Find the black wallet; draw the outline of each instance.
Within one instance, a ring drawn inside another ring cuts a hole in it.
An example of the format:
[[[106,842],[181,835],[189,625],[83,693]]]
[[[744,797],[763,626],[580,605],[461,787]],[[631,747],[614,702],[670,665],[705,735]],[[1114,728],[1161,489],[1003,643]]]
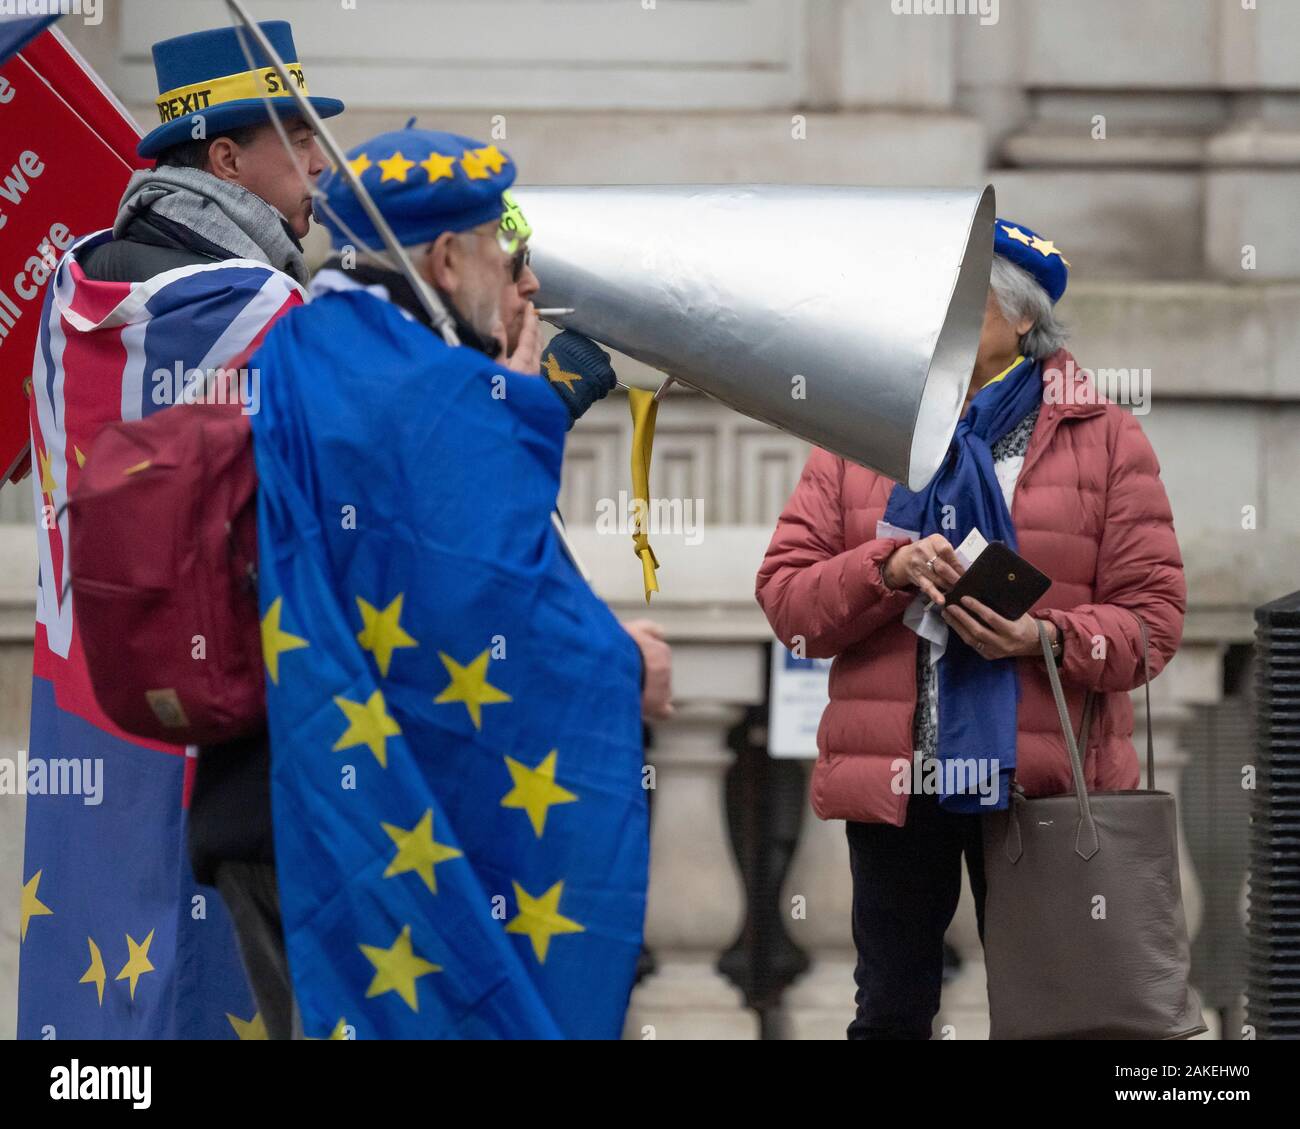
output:
[[[994,541],[989,543],[949,592],[945,593],[945,604],[956,605],[963,596],[971,596],[1007,619],[1018,620],[1050,589],[1052,580],[1001,542]]]

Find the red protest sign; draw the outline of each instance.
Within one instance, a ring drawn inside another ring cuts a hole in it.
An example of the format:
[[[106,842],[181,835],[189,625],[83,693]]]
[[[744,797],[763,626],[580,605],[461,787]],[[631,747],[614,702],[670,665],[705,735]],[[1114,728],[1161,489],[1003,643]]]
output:
[[[46,284],[59,257],[75,238],[111,225],[131,172],[150,165],[134,154],[140,132],[126,110],[62,36],[46,30],[0,67],[0,473],[0,482],[26,467],[29,436],[27,384],[30,380]]]

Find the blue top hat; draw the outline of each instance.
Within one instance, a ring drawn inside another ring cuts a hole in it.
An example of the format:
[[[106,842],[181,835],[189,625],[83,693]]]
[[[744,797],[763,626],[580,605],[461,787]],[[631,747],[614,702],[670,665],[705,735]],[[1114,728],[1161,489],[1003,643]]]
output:
[[[299,112],[292,96],[284,87],[270,61],[246,30],[242,36],[256,66],[251,69],[234,26],[181,35],[155,44],[152,51],[159,91],[157,102],[161,124],[140,141],[137,150],[141,157],[153,157],[172,145],[193,139],[195,119],[204,119],[204,136],[215,139],[222,131],[269,121],[265,99],[269,98],[282,117]],[[259,24],[301,92],[307,94],[308,88],[293,40],[291,26],[285,21],[267,21]],[[311,96],[308,100],[322,118],[342,113],[345,105],[337,99]]]
[[[1068,284],[1069,262],[1053,241],[1044,239],[1028,227],[999,217],[995,222],[994,252],[1005,257],[1028,272],[1046,291],[1053,304],[1059,301]]]

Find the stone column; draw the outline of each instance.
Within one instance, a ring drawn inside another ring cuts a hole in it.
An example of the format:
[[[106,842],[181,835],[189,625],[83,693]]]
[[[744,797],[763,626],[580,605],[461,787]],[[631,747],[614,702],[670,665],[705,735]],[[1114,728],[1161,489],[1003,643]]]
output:
[[[806,801],[799,842],[781,895],[782,912],[787,915],[785,930],[810,958],[812,965],[783,995],[779,1034],[786,1039],[843,1040],[855,1013],[853,972],[856,958],[851,929],[852,886],[844,821],[820,821]],[[806,775],[811,778],[812,761],[806,764]]]
[[[679,707],[675,718],[656,727],[656,747],[648,758],[655,768],[652,802],[651,868],[645,941],[654,953],[657,970],[634,990],[624,1033],[629,1039],[756,1039],[759,1034],[758,1017],[745,1004],[741,993],[716,970],[720,953],[733,941],[743,919],[743,897],[740,876],[729,841],[724,808],[724,777],[733,756],[726,744],[727,732],[739,722],[744,711],[738,706],[717,702],[693,702]]]

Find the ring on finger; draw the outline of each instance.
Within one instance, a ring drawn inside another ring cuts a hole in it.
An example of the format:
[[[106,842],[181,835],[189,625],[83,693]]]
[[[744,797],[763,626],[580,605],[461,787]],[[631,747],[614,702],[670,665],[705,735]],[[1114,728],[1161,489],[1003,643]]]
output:
[[[928,560],[926,566],[931,572],[934,572],[934,564],[937,559],[937,555]]]

